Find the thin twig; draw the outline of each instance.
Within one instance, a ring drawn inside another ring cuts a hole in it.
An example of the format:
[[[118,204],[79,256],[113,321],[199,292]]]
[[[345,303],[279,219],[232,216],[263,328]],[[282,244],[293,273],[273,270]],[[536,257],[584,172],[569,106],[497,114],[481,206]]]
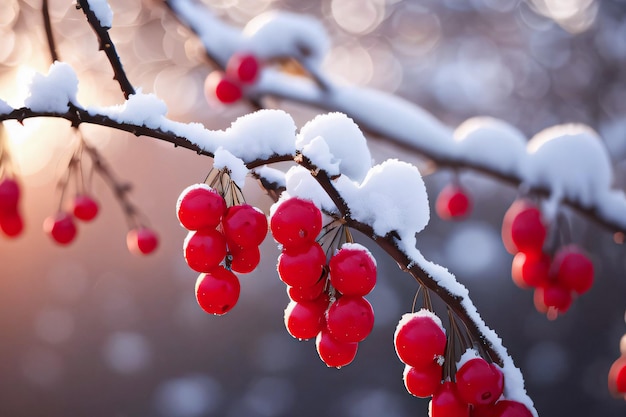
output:
[[[60,59],[57,51],[57,47],[53,33],[52,28],[49,10],[48,0],[43,0],[42,5],[42,10],[43,20],[46,36],[48,47],[51,57],[52,62],[59,61]]]

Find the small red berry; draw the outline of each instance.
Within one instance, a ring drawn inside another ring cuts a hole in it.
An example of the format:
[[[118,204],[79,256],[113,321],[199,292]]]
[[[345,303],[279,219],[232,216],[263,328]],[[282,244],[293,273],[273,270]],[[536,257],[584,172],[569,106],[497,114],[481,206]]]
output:
[[[492,409],[488,415],[477,415],[474,417],[531,417],[533,416],[529,409],[523,404],[519,402],[511,400],[501,400],[491,406],[488,406]]]
[[[594,278],[594,269],[591,261],[576,245],[569,245],[562,248],[556,253],[553,265],[553,270],[556,276],[556,280],[565,287],[579,294],[586,293],[592,287]]]
[[[0,182],[0,212],[16,212],[19,201],[20,195],[20,187],[18,182],[13,178],[4,177]]]
[[[610,392],[614,395],[619,396],[624,396],[626,393],[626,355],[622,355],[622,356],[615,360],[612,365],[609,371],[608,378],[608,384]]]
[[[299,287],[287,286],[287,292],[289,297],[293,300],[298,302],[303,301],[312,301],[320,297],[324,291],[326,284],[326,279],[320,278],[317,283],[311,286],[305,287]]]
[[[136,255],[146,255],[155,251],[158,246],[158,236],[154,231],[146,227],[141,226],[141,227],[129,230],[127,234],[127,246],[130,252]]]
[[[425,309],[423,309],[415,313],[410,313],[404,314],[397,326],[394,337],[394,341],[396,352],[401,361],[411,366],[418,367],[426,367],[431,363],[436,361],[444,354],[447,338],[440,319],[433,313]]]
[[[433,362],[422,368],[417,368],[406,365],[404,371],[403,378],[405,386],[408,392],[413,395],[420,398],[426,398],[431,396],[438,390],[442,383],[442,366],[435,362]]]
[[[77,195],[72,201],[71,210],[75,218],[84,221],[91,221],[97,216],[99,209],[98,203],[91,197],[87,195]]]
[[[536,288],[534,294],[534,303],[537,310],[541,313],[550,313],[550,311],[561,313],[565,313],[569,308],[573,300],[572,295],[570,290],[565,288],[557,283],[551,282],[543,286]]]
[[[502,237],[505,247],[510,253],[514,254],[518,252],[541,252],[547,233],[546,227],[543,223],[540,210],[531,202],[527,200],[516,200],[509,208],[505,214],[502,226]]]
[[[253,271],[259,263],[261,257],[259,247],[257,246],[244,247],[229,245],[228,253],[229,253],[231,257],[230,266],[233,271],[241,273],[248,273]]]
[[[358,348],[358,342],[340,342],[334,339],[327,329],[323,328],[318,334],[316,338],[316,349],[321,360],[329,367],[340,368],[349,364],[355,359]]]
[[[345,295],[365,296],[373,289],[376,283],[376,277],[377,271],[374,259],[367,249],[357,244],[351,244],[349,245],[344,245],[336,254],[332,256],[329,262],[330,276],[331,283],[335,289]]]
[[[442,384],[437,392],[433,396],[430,403],[430,417],[470,417],[470,406],[462,400],[460,399],[455,382],[447,381]]]
[[[66,212],[57,212],[54,216],[50,216],[45,219],[43,226],[44,232],[48,234],[56,242],[62,245],[66,245],[72,242],[76,236],[77,232],[77,229],[73,219],[72,215]]]
[[[467,361],[457,370],[456,377],[456,383],[459,396],[464,402],[474,405],[484,405],[496,403],[503,391],[504,385],[504,379],[501,370],[496,366],[487,362],[482,358],[475,358]]]
[[[182,226],[189,230],[197,230],[205,228],[213,228],[217,227],[226,211],[226,204],[223,197],[207,185],[203,183],[199,184],[193,184],[182,191],[177,201],[176,210],[178,219]]]
[[[278,259],[277,269],[280,279],[288,285],[298,287],[309,287],[313,286],[321,279],[326,263],[326,256],[323,249],[317,242],[313,242],[310,246],[294,248],[285,248],[282,252]]]
[[[439,217],[445,220],[456,219],[466,216],[471,211],[471,201],[464,189],[457,184],[451,183],[444,187],[438,195],[435,205],[435,209]]]
[[[228,61],[226,68],[226,75],[233,80],[237,80],[242,83],[253,83],[257,78],[260,66],[257,58],[251,54],[234,53]]]
[[[21,215],[16,210],[11,212],[0,212],[0,228],[7,237],[13,238],[19,236],[23,230],[23,221]]]
[[[218,231],[214,229],[202,229],[204,230],[192,231],[188,233],[183,245],[183,250],[185,259],[190,268],[198,272],[203,272],[208,273],[222,262],[227,254],[226,247],[226,241],[223,235]]]
[[[315,337],[322,329],[324,322],[324,312],[325,308],[319,303],[314,301],[308,301],[300,302],[290,301],[284,313],[284,317],[285,327],[292,336],[300,340],[306,340]]]
[[[217,98],[221,103],[230,104],[239,100],[242,96],[241,88],[232,80],[230,78],[226,77],[224,73],[220,71],[213,71],[206,77],[204,85],[204,91],[206,99],[210,102],[212,97]]]
[[[371,305],[365,298],[358,296],[350,296],[344,295],[331,304],[326,313],[327,328],[336,341],[346,343],[355,342],[359,342],[363,340],[369,335],[373,328],[374,322],[374,313]]]
[[[224,234],[228,242],[244,247],[255,246],[259,246],[263,241],[267,234],[268,228],[267,218],[263,212],[255,207],[247,204],[233,206],[228,208],[222,222]]]
[[[318,207],[309,200],[291,197],[278,203],[271,217],[270,224],[270,228],[273,236],[276,241],[286,247],[293,248],[301,246],[307,246],[313,243],[322,229],[322,217],[321,212]]]
[[[197,302],[204,311],[210,314],[221,315],[225,314],[235,306],[239,298],[240,292],[240,284],[239,280],[235,274],[219,265],[208,273],[199,275],[196,284],[195,290]]]
[[[514,257],[512,263],[512,277],[514,282],[520,287],[524,289],[530,287],[537,287],[546,284],[549,278],[551,263],[550,256],[542,252],[538,253],[530,253],[518,252]]]

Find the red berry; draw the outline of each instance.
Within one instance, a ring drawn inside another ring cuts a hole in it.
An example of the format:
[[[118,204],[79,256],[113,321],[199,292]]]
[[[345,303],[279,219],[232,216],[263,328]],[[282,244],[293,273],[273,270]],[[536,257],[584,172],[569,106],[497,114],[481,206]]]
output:
[[[321,360],[329,367],[340,368],[349,364],[354,360],[358,349],[358,342],[340,342],[334,339],[327,329],[323,328],[318,334],[316,338],[316,349]]]
[[[556,276],[556,280],[565,287],[579,294],[585,293],[592,287],[594,278],[594,269],[591,261],[576,245],[570,245],[562,248],[556,253],[553,265],[553,270]]]
[[[0,181],[0,212],[16,212],[19,201],[20,195],[20,188],[19,184],[15,179],[6,177]]]
[[[413,395],[420,398],[426,398],[431,396],[438,390],[442,383],[442,366],[435,362],[433,362],[422,368],[416,368],[406,365],[404,371],[403,378],[405,386],[408,392]]]
[[[78,195],[72,200],[71,209],[74,217],[80,220],[85,221],[91,221],[97,216],[99,209],[98,203],[91,197],[87,195]]]
[[[342,296],[333,303],[328,309],[326,316],[327,327],[333,338],[339,342],[347,343],[354,342],[359,342],[365,339],[369,335],[373,328],[374,322],[374,313],[371,305],[365,298],[358,296]]]
[[[77,229],[73,219],[72,215],[66,212],[57,212],[54,216],[50,216],[45,219],[43,226],[44,232],[51,236],[52,239],[59,244],[66,245],[73,241],[77,233]]]
[[[206,184],[202,183],[192,185],[183,190],[178,199],[176,209],[178,219],[182,226],[189,230],[197,230],[205,228],[213,228],[217,227],[226,211],[226,204],[222,196]]]
[[[0,228],[4,233],[8,237],[12,238],[16,237],[22,233],[23,229],[23,221],[21,216],[18,211],[6,212],[0,212]]]
[[[308,246],[314,242],[321,230],[322,226],[322,218],[321,211],[311,201],[298,198],[290,198],[280,202],[273,213],[270,222],[270,228],[273,236],[276,241],[286,247],[293,248],[301,246]]]
[[[565,313],[569,308],[573,300],[572,295],[570,290],[563,287],[557,283],[552,282],[535,289],[534,298],[535,308],[542,313],[550,313],[551,309],[554,312]]]
[[[204,91],[206,99],[210,102],[212,97],[217,98],[221,103],[228,104],[238,101],[242,96],[241,88],[232,80],[230,78],[226,77],[224,73],[220,71],[213,71],[206,77],[204,85]]]
[[[284,317],[285,327],[292,336],[300,340],[306,340],[315,337],[322,329],[324,322],[324,312],[325,308],[320,303],[313,301],[309,301],[299,302],[291,301],[285,310]]]
[[[541,252],[547,233],[546,226],[543,224],[540,211],[534,204],[527,200],[516,200],[509,208],[505,214],[502,227],[502,237],[505,247],[510,253],[514,254],[518,252]]]
[[[142,226],[138,228],[129,230],[127,234],[127,246],[130,252],[136,255],[146,255],[155,251],[159,243],[157,234],[153,230]]]
[[[258,246],[243,247],[231,245],[229,245],[228,253],[231,255],[231,262],[230,266],[233,271],[241,273],[247,273],[251,272],[256,268],[260,261],[260,251]]]
[[[184,254],[185,259],[190,268],[196,271],[208,273],[222,262],[226,254],[226,241],[223,235],[218,231],[214,229],[202,229],[204,230],[193,231],[189,232],[183,246]]]
[[[244,204],[231,207],[227,209],[226,214],[222,220],[223,231],[227,241],[243,247],[258,246],[263,242],[268,230],[268,225],[267,218],[262,211],[250,205]]]
[[[331,257],[329,264],[331,283],[335,289],[345,295],[365,296],[373,289],[376,283],[376,264],[371,254],[364,248],[359,245],[351,244],[353,245],[344,245],[336,254]]]
[[[394,337],[394,341],[396,352],[401,361],[411,366],[418,367],[426,367],[431,363],[437,361],[444,353],[447,339],[440,320],[435,314],[427,310],[423,309],[418,312],[404,314],[397,326]]]
[[[623,396],[626,392],[626,356],[623,355],[616,360],[615,360],[611,367],[609,371],[608,378],[608,384],[610,392],[615,395]]]
[[[309,287],[313,286],[321,279],[326,263],[326,256],[322,248],[317,242],[313,242],[309,247],[300,247],[293,249],[285,248],[279,257],[277,267],[280,279],[288,285],[298,287]]]
[[[226,75],[233,80],[237,80],[242,83],[253,83],[256,79],[258,75],[260,65],[256,57],[251,54],[246,54],[234,53],[228,61],[226,68]]]
[[[475,408],[472,417],[531,417],[533,416],[529,409],[523,404],[519,402],[511,400],[501,400],[493,405],[489,406],[490,410],[488,414],[484,413],[477,414]]]
[[[439,217],[445,220],[464,217],[471,211],[471,201],[464,189],[457,184],[451,183],[444,187],[438,195],[435,206],[436,211]]]
[[[430,417],[470,417],[470,406],[461,400],[458,394],[456,384],[450,381],[446,381],[441,386],[438,391],[434,394],[430,403]]]
[[[467,361],[457,370],[456,377],[456,383],[459,396],[464,402],[474,405],[484,405],[496,403],[503,391],[504,385],[503,374],[496,365],[487,363],[483,358],[475,358]]]
[[[317,299],[321,296],[324,291],[326,284],[326,279],[320,278],[317,283],[312,286],[304,287],[299,287],[287,286],[287,292],[289,297],[293,300],[298,302],[303,301],[312,301]]]
[[[221,266],[217,266],[208,273],[200,275],[197,280],[195,290],[197,302],[204,311],[210,314],[223,315],[232,309],[238,301],[240,293],[240,284],[239,280],[235,274]]]
[[[512,277],[514,282],[520,287],[524,289],[530,287],[537,287],[543,285],[548,281],[551,263],[550,256],[542,252],[540,253],[529,253],[519,252],[513,257],[512,268]]]

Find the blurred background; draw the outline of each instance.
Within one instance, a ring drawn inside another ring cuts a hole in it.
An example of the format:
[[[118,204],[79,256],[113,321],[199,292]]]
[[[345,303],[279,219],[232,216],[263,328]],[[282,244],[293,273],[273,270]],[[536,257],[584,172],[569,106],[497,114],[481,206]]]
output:
[[[403,366],[394,353],[392,335],[400,315],[410,310],[417,285],[371,245],[379,264],[379,285],[369,297],[376,313],[376,329],[360,347],[355,362],[341,370],[329,369],[317,358],[314,343],[292,340],[283,326],[283,311],[289,299],[275,272],[278,249],[270,237],[263,246],[263,261],[257,272],[242,276],[242,294],[237,307],[223,317],[207,316],[196,304],[193,290],[197,274],[186,266],[181,252],[185,233],[173,214],[177,197],[186,186],[203,180],[211,166],[211,160],[157,141],[90,126],[82,127],[86,139],[103,153],[120,179],[133,182],[132,198],[162,237],[159,253],[140,259],[128,253],[125,246],[126,225],[122,211],[106,185],[96,175],[91,188],[102,204],[101,215],[92,223],[79,225],[78,239],[66,249],[56,246],[41,231],[42,220],[58,208],[60,193],[55,184],[64,173],[77,140],[66,121],[36,119],[6,124],[11,150],[23,179],[26,232],[14,242],[0,237],[0,416],[217,417],[333,416],[376,417],[427,416],[427,401],[410,397],[402,383]],[[574,121],[588,124],[601,133],[614,161],[616,186],[626,188],[626,0],[324,0],[319,2],[255,0],[205,1],[217,14],[238,27],[266,10],[281,9],[319,16],[334,44],[324,64],[330,75],[347,82],[385,90],[419,104],[453,127],[475,115],[498,116],[531,136],[547,126]],[[626,416],[626,403],[609,395],[605,384],[610,363],[619,355],[619,339],[625,332],[626,288],[624,247],[615,243],[611,232],[569,213],[573,240],[590,252],[596,268],[596,284],[555,322],[534,311],[531,292],[518,289],[510,279],[511,258],[500,242],[500,220],[517,191],[476,173],[462,172],[461,180],[471,193],[476,209],[466,221],[450,223],[434,218],[417,240],[424,256],[449,268],[468,288],[485,321],[498,332],[522,372],[541,416]],[[197,40],[179,25],[159,1],[110,0],[115,16],[111,33],[131,81],[145,92],[154,92],[168,104],[170,119],[201,122],[211,129],[225,129],[236,117],[252,110],[244,103],[228,107],[206,102],[201,88],[210,70]],[[18,106],[34,71],[45,72],[50,65],[38,0],[0,0],[0,97]],[[60,56],[77,70],[80,81],[78,99],[84,106],[121,104],[123,97],[82,13],[69,0],[50,1]],[[376,162],[395,156],[422,165],[422,160],[373,137],[371,143]],[[434,171],[424,178],[431,198],[452,178],[449,171]],[[272,202],[252,180],[244,189],[248,202],[267,210]],[[293,114],[300,127],[317,112],[292,103],[279,103]]]

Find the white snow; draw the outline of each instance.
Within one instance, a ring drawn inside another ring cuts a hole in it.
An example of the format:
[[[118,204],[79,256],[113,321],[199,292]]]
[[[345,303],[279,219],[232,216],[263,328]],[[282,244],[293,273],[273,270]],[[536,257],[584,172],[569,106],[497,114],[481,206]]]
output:
[[[239,188],[243,188],[245,184],[245,179],[248,173],[248,170],[243,161],[235,156],[227,150],[222,147],[220,147],[215,151],[213,167],[220,170],[224,169],[228,170],[230,178],[232,179]]]
[[[478,358],[480,358],[480,355],[477,350],[472,348],[468,348],[460,357],[456,363],[456,368],[457,370],[461,368],[464,364],[470,360]]]
[[[107,28],[112,28],[113,12],[108,3],[107,0],[88,0],[89,6],[99,20],[101,26]]]
[[[394,339],[396,339],[398,334],[400,330],[412,320],[417,317],[423,317],[431,319],[435,324],[439,326],[444,334],[447,332],[440,318],[433,312],[427,309],[423,308],[416,312],[403,314],[396,327],[394,334]]]
[[[372,261],[375,266],[377,265],[376,259],[375,258],[369,250],[368,248],[358,243],[354,243],[346,242],[341,247],[341,249],[352,250],[360,251],[366,254]]]
[[[50,66],[47,76],[37,72],[33,78],[29,87],[29,94],[24,103],[25,106],[37,112],[53,112],[64,113],[69,110],[69,103],[77,104],[76,96],[78,88],[78,79],[72,67],[68,64],[57,61]]]
[[[266,165],[255,169],[252,171],[257,175],[263,178],[270,183],[274,183],[279,187],[285,187],[285,172],[279,169],[273,168]]]
[[[103,114],[121,123],[127,123],[139,125],[143,125],[150,128],[158,128],[162,126],[165,120],[164,116],[167,112],[167,107],[165,103],[155,95],[151,93],[145,94],[138,90],[136,93],[131,95],[123,104],[106,107],[91,107],[87,109],[91,114]]]

